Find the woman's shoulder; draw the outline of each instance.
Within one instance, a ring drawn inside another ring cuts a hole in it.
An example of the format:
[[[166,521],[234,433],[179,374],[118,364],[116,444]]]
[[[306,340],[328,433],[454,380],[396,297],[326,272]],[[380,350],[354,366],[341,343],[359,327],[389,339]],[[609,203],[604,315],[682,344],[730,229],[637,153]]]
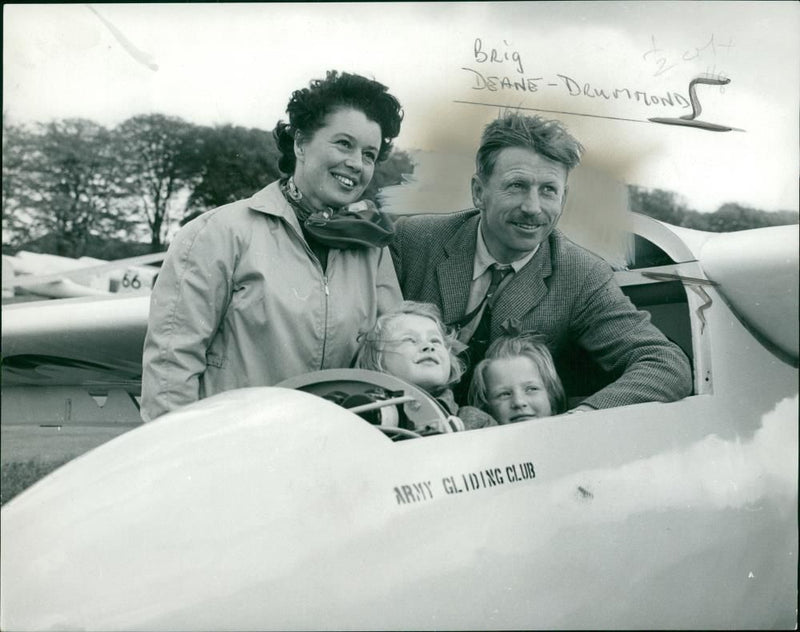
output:
[[[249,197],[219,206],[204,212],[186,224],[183,228],[196,231],[200,231],[207,227],[222,230],[237,230],[249,231],[251,225],[260,214],[279,215],[283,214],[286,203],[276,181]]]

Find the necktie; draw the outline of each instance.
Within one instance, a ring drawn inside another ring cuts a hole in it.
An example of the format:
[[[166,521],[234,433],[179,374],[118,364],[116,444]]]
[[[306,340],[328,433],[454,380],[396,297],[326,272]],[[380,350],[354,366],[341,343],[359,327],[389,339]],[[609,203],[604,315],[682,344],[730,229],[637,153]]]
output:
[[[489,267],[491,278],[489,287],[483,298],[475,308],[465,315],[454,321],[446,323],[451,327],[454,327],[459,330],[471,323],[484,307],[492,298],[503,279],[514,269],[510,266],[502,266],[501,264],[495,263]],[[490,304],[494,305],[494,299]]]
[[[489,344],[491,317],[492,309],[496,301],[496,292],[502,281],[512,270],[511,266],[504,266],[496,263],[491,266],[491,278],[490,285],[484,300],[484,309],[479,322],[469,342],[470,352],[470,364],[473,366],[482,359]]]
[[[478,309],[482,306],[483,312],[476,328],[468,343],[467,356],[467,370],[456,389],[457,401],[464,401],[475,365],[483,358],[489,345],[492,309],[497,299],[497,291],[504,278],[514,270],[511,266],[496,263],[491,265],[491,281],[486,294]],[[477,310],[474,310],[467,321],[471,320]]]
[[[508,265],[502,265],[498,263],[494,263],[491,267],[491,281],[484,300],[487,304],[487,308],[490,310],[494,303],[493,297],[503,279],[512,271],[512,267]]]

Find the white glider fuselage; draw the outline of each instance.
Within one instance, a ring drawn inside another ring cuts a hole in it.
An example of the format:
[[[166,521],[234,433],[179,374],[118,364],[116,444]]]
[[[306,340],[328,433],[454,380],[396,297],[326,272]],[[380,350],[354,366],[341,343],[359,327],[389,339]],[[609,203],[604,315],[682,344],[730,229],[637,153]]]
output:
[[[772,261],[759,275],[780,282],[736,287],[725,253],[708,258],[719,279],[707,273],[702,251],[729,236],[708,236],[694,253],[676,231],[647,219],[638,221],[637,233],[666,251],[675,263],[617,273],[621,283],[637,300],[648,301],[655,322],[671,332],[693,361],[695,394],[674,403],[649,403],[393,443],[357,415],[308,393],[272,387],[237,390],[199,402],[122,435],[72,461],[8,503],[2,510],[0,625],[3,629],[262,629],[759,628],[796,626],[797,572],[798,375],[796,338],[772,321],[797,317],[797,228],[749,235],[755,247],[766,238],[775,248],[739,254],[738,264],[747,270],[751,257]],[[4,311],[4,355],[45,355],[42,341],[7,335]],[[656,298],[663,286],[672,297],[676,282],[686,290],[682,306]],[[120,313],[139,310],[120,300]],[[21,365],[14,380],[28,375]]]

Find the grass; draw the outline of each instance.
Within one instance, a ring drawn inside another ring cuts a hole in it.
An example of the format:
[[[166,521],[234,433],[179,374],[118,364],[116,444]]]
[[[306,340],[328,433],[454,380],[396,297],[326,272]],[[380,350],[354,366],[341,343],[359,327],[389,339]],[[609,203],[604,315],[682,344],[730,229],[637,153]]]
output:
[[[24,462],[4,462],[0,468],[0,507],[6,503],[39,480],[71,459],[52,461],[44,461],[32,459]]]

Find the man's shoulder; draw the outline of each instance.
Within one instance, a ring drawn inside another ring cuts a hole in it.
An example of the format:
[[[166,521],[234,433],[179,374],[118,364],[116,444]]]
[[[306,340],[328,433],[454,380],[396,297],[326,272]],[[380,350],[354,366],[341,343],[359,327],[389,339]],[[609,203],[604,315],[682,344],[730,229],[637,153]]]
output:
[[[400,216],[396,221],[396,225],[399,230],[410,231],[428,231],[432,229],[445,229],[449,228],[456,229],[471,218],[475,216],[480,212],[476,209],[469,209],[460,211],[447,213],[426,213]]]
[[[594,268],[598,267],[611,269],[609,264],[602,258],[573,241],[562,232],[556,228],[551,235],[550,240],[551,255],[554,265],[570,265],[574,267],[589,268]]]
[[[449,242],[472,218],[476,218],[480,214],[477,209],[450,213],[432,213],[404,216],[395,222],[396,237],[392,247],[395,254],[399,252],[413,251],[419,254],[420,249],[428,254]]]

